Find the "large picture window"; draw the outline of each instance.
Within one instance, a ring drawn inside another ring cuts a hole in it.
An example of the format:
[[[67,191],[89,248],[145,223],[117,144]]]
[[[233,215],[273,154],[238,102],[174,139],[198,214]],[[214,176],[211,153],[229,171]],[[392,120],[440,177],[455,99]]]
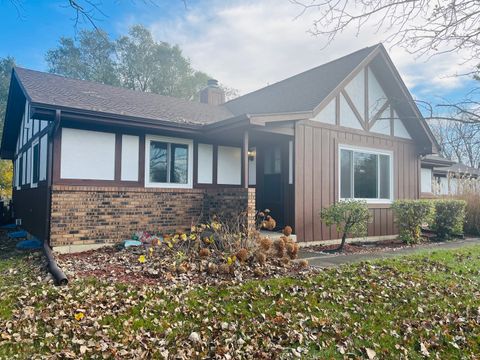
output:
[[[188,188],[192,187],[192,180],[193,158],[192,154],[193,150],[193,145],[191,140],[157,137],[152,136],[146,138],[146,186],[155,187],[184,187]]]
[[[388,202],[392,200],[392,157],[391,153],[380,151],[361,149],[357,149],[346,147],[340,147],[340,199],[363,199],[369,202]]]

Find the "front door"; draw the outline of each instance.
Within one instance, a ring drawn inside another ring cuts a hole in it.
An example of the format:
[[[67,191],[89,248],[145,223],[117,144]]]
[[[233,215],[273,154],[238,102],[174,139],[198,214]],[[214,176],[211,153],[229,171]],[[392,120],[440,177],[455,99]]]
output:
[[[282,149],[280,145],[272,145],[264,148],[263,157],[263,172],[262,210],[266,209],[270,209],[272,217],[276,220],[278,229],[284,226],[284,187],[283,170],[284,162],[282,158]]]

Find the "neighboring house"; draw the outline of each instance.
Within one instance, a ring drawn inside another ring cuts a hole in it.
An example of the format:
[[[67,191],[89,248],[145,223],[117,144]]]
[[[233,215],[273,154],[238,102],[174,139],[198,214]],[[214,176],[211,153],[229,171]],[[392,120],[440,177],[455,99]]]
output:
[[[436,154],[426,155],[427,156],[422,157],[421,162],[421,197],[428,198],[435,196],[437,190],[435,174],[436,171],[444,171],[441,169],[447,168],[455,164],[455,162]]]
[[[280,226],[292,225],[299,241],[313,241],[339,238],[336,232],[322,224],[319,215],[322,208],[342,199],[366,199],[374,215],[369,228],[369,236],[391,236],[397,233],[390,204],[395,199],[420,197],[420,156],[437,152],[438,145],[382,44],[361,50],[225,103],[223,93],[213,80],[201,93],[200,103],[92,83],[20,68],[13,70],[0,156],[14,161],[15,177],[14,204],[16,216],[28,231],[55,246],[111,242],[128,238],[134,230],[171,231],[182,228],[216,213],[233,216],[240,211],[247,211],[250,225],[254,222],[255,209],[269,208]]]

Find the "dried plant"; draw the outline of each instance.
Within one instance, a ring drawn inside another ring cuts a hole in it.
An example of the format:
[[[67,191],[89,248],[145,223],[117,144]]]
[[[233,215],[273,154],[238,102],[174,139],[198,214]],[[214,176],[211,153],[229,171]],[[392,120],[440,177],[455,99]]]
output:
[[[236,257],[239,261],[243,263],[244,262],[248,259],[249,255],[249,253],[247,249],[243,248],[236,252]]]
[[[308,261],[309,260],[303,259],[299,261],[298,264],[300,268],[304,268],[308,267],[309,264]]]
[[[289,236],[292,234],[293,230],[291,226],[285,226],[285,228],[283,230],[283,234],[288,237]]]
[[[211,254],[210,250],[207,248],[201,248],[199,252],[199,256],[205,258],[210,256]]]
[[[263,252],[261,251],[257,251],[255,254],[255,258],[258,263],[258,264],[263,265],[265,264],[267,259],[267,255]]]
[[[296,258],[298,254],[299,249],[299,245],[297,243],[293,242],[289,242],[286,246],[286,250],[288,255],[292,260]]]
[[[282,235],[282,237],[278,239],[274,242],[274,246],[276,251],[277,257],[281,258],[285,256],[286,244],[285,239]]]
[[[259,246],[264,252],[268,252],[269,251],[271,247],[273,242],[270,238],[266,237],[262,237],[259,242]]]

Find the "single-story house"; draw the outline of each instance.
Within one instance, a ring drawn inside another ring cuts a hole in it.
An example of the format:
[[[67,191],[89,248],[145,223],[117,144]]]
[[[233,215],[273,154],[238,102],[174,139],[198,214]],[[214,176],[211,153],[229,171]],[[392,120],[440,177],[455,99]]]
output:
[[[384,47],[379,43],[226,102],[222,91],[213,80],[201,92],[199,102],[134,91],[16,67],[12,74],[0,156],[14,161],[14,188],[13,199],[15,216],[25,229],[54,246],[114,242],[127,238],[135,231],[171,231],[184,228],[213,214],[233,216],[240,211],[247,211],[249,224],[254,223],[255,209],[269,208],[279,227],[291,224],[299,241],[306,242],[339,238],[338,234],[320,221],[319,214],[322,208],[342,199],[365,199],[372,211],[373,219],[367,232],[372,237],[393,237],[397,232],[391,207],[393,199],[420,198],[421,156],[438,152],[438,145]]]
[[[422,174],[421,183],[422,197],[427,197],[455,195],[460,195],[463,191],[480,193],[480,180],[476,180],[480,178],[480,169],[474,168],[442,157],[438,155],[427,155],[421,160]]]

